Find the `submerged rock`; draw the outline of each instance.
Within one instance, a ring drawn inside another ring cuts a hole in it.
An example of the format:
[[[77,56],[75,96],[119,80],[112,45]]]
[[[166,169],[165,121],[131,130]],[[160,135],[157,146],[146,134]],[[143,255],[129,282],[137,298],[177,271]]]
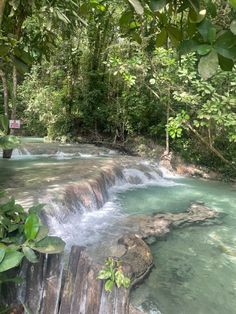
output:
[[[177,227],[181,227],[193,224],[201,224],[207,222],[208,224],[209,219],[214,219],[218,217],[219,213],[211,209],[204,205],[199,203],[193,203],[190,207],[186,212],[180,213],[174,213],[158,214],[151,216],[141,216],[129,217],[126,219],[131,219],[137,226],[137,232],[139,236],[145,239],[153,236],[158,237],[162,236],[168,233],[171,228]]]

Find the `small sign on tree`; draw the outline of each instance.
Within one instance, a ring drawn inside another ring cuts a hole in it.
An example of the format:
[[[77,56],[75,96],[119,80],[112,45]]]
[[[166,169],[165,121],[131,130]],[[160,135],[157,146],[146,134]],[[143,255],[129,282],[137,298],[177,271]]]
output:
[[[20,120],[9,120],[9,128],[12,129],[20,129],[20,124],[21,126]]]

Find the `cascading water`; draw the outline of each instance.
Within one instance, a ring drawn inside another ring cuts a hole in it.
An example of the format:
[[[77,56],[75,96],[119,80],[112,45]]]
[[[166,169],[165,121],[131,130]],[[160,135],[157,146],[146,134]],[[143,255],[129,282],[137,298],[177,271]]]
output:
[[[202,314],[235,313],[235,287],[234,278],[236,274],[234,242],[236,238],[235,229],[236,224],[235,207],[235,191],[227,184],[179,178],[170,173],[164,168],[159,168],[157,164],[151,164],[136,158],[121,156],[106,149],[101,149],[88,145],[85,149],[80,145],[69,146],[47,145],[47,151],[43,143],[38,143],[36,147],[32,146],[26,147],[31,154],[30,159],[25,150],[23,155],[12,160],[0,161],[1,172],[0,181],[0,187],[5,188],[27,207],[38,201],[47,204],[45,211],[45,217],[51,229],[51,233],[61,236],[67,243],[67,250],[74,244],[86,245],[91,255],[101,262],[106,256],[113,255],[113,241],[125,233],[133,233],[137,232],[137,226],[128,218],[133,215],[151,215],[158,212],[178,212],[186,210],[192,202],[200,201],[217,210],[225,212],[229,215],[222,219],[222,226],[212,226],[201,228],[190,227],[179,231],[175,231],[169,236],[168,241],[159,241],[151,246],[155,259],[156,267],[144,284],[133,292],[132,301],[135,305],[149,314],[158,313],[166,314],[183,313]],[[213,299],[212,290],[217,297]]]
[[[63,238],[69,247],[74,244],[85,245],[90,245],[96,250],[96,244],[103,242],[104,247],[109,251],[110,242],[127,231],[132,232],[130,225],[126,225],[125,220],[126,215],[122,214],[120,205],[117,199],[118,195],[124,191],[142,187],[155,186],[175,186],[179,184],[172,180],[163,178],[157,166],[145,165],[141,162],[131,167],[133,168],[125,168],[122,170],[116,167],[109,170],[104,167],[103,172],[97,179],[97,182],[91,181],[84,183],[80,183],[77,185],[68,185],[65,191],[64,202],[64,209],[61,201],[53,204],[47,215],[47,220],[53,232]],[[65,201],[66,203],[66,209],[70,208],[70,214],[67,213],[65,218],[61,213],[65,212]]]

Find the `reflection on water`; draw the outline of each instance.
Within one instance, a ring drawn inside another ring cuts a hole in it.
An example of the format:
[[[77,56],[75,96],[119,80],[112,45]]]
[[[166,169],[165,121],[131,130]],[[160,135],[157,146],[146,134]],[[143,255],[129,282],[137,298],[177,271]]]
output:
[[[181,179],[185,185],[173,187],[153,187],[137,191],[128,191],[120,196],[120,202],[127,213],[137,214],[142,212],[177,211],[186,209],[192,201],[204,201],[208,206],[228,214],[223,218],[221,225],[196,227],[190,227],[173,231],[168,237],[153,244],[151,248],[154,255],[155,267],[147,280],[132,293],[132,301],[135,305],[150,314],[158,313],[167,314],[232,314],[236,313],[236,193],[227,184],[189,179]]]

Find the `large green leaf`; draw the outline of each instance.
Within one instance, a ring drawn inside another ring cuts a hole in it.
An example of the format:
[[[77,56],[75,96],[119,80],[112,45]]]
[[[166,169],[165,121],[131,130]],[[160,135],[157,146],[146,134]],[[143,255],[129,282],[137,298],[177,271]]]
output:
[[[34,251],[29,247],[27,247],[23,246],[23,249],[22,249],[25,256],[31,263],[35,263],[38,262],[38,259]]]
[[[220,55],[218,55],[219,59],[219,64],[222,70],[225,71],[231,71],[233,69],[234,63],[231,59],[226,58]]]
[[[216,45],[217,47],[228,48],[226,49],[234,47],[236,44],[236,36],[230,31],[226,31],[218,37],[216,41]]]
[[[137,14],[142,15],[144,13],[144,9],[142,5],[139,0],[128,0],[129,2],[134,8]]]
[[[5,249],[1,248],[0,249],[0,263],[1,263],[5,255]]]
[[[177,27],[170,25],[167,26],[167,31],[172,43],[174,46],[178,46],[178,45],[180,42],[182,38],[182,36],[181,32]]]
[[[197,26],[198,31],[201,35],[204,40],[204,41],[208,41],[209,31],[209,29],[214,28],[213,24],[209,21],[209,20],[205,19],[198,25],[198,28]]]
[[[27,240],[31,240],[35,239],[39,230],[40,225],[40,221],[38,216],[36,214],[32,213],[27,217],[25,224],[24,225],[24,233],[26,237]]]
[[[43,225],[44,226],[40,226],[39,230],[35,239],[36,243],[37,242],[43,239],[48,235],[49,229],[48,227]]]
[[[199,45],[197,48],[197,50],[198,54],[203,55],[205,55],[209,53],[212,49],[212,48],[211,46],[206,44],[201,44],[203,45]]]
[[[208,31],[208,39],[211,44],[216,40],[216,28],[212,27],[210,27]]]
[[[0,264],[0,272],[3,272],[13,268],[19,265],[21,261],[24,256],[24,254],[20,252],[16,251],[12,251],[14,252],[6,252],[5,256],[1,263]]]
[[[63,240],[57,237],[53,236],[48,236],[36,243],[35,244],[32,248],[37,251],[43,253],[49,254],[53,254],[60,253],[64,251],[65,243]]]
[[[219,47],[215,47],[215,48],[218,53],[219,54],[224,57],[232,60],[236,60],[236,47],[229,48],[227,49],[228,48]]]
[[[198,69],[199,73],[203,79],[208,79],[211,77],[215,74],[216,74],[219,64],[218,56],[216,52],[214,50],[207,55],[201,58],[198,65]]]
[[[165,28],[163,28],[161,32],[158,35],[157,33],[156,41],[156,45],[157,47],[161,47],[165,45],[167,41],[167,32]]]

